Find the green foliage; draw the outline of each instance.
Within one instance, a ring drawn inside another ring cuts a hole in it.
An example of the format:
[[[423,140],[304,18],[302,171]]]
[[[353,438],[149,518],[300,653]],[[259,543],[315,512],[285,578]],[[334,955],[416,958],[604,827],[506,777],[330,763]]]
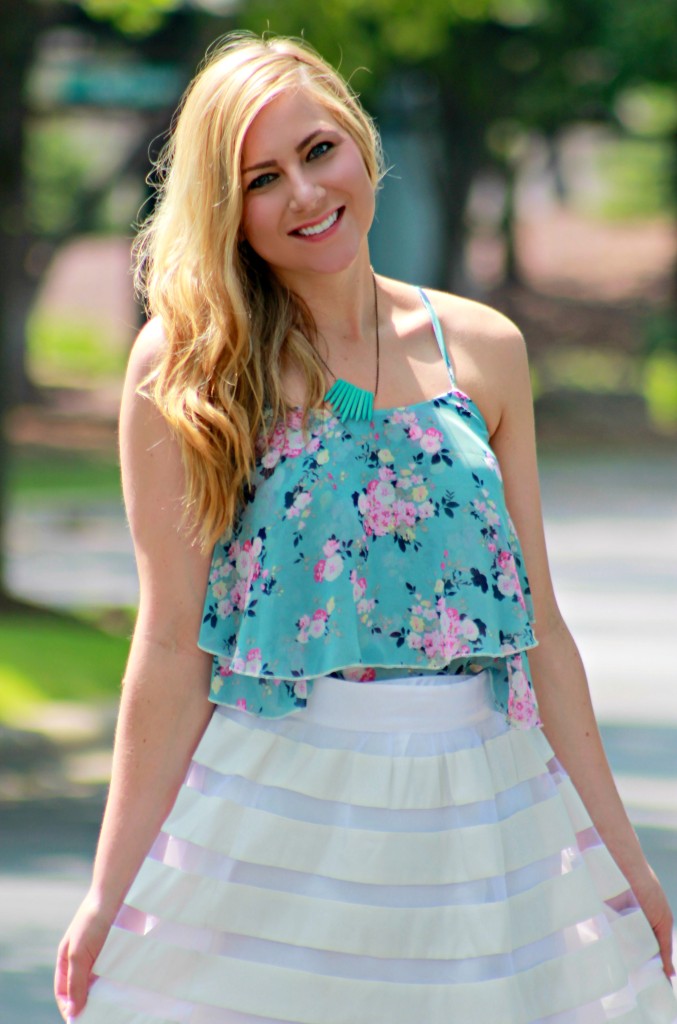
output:
[[[677,315],[673,310],[656,312],[647,317],[644,327],[644,352],[649,356],[661,352],[667,352],[677,356]]]
[[[593,350],[581,347],[572,346],[566,348],[549,350],[539,361],[535,378],[537,393],[541,394],[549,390],[563,388],[603,394],[630,393],[637,391],[639,383],[637,359],[621,352]]]
[[[675,200],[672,184],[672,147],[668,142],[656,139],[617,138],[601,145],[598,151],[599,172],[605,184],[601,200],[596,202],[594,212],[611,219],[624,220],[653,217],[670,212],[674,207]]]
[[[621,92],[616,101],[614,109],[624,127],[635,135],[645,137],[666,137],[677,131],[677,87],[650,82],[641,82],[633,85]]]
[[[117,461],[112,455],[60,449],[50,450],[43,447],[30,448],[23,446],[10,451],[7,483],[10,497],[13,502],[30,501],[33,505],[39,501],[52,504],[68,499],[81,498],[91,500],[121,501],[120,473]]]
[[[118,692],[127,656],[128,642],[127,638],[110,635],[95,627],[67,617],[47,618],[39,615],[12,613],[4,615],[0,622],[0,721],[10,719],[32,705],[43,701],[104,699],[115,697]]]
[[[646,359],[644,370],[643,389],[651,419],[657,428],[666,433],[677,434],[677,353],[666,351],[656,351]]]
[[[27,326],[27,366],[29,375],[33,381],[40,385],[53,386],[90,386],[107,380],[119,378],[125,368],[127,353],[108,338],[100,320],[38,312],[30,315]]]
[[[40,235],[55,236],[65,232],[77,218],[77,207],[86,184],[88,166],[90,161],[86,139],[71,136],[58,121],[40,121],[29,125],[25,136],[24,157],[28,219],[34,231]]]
[[[124,34],[142,36],[151,35],[162,25],[166,17],[183,6],[183,0],[80,0],[80,4],[88,16],[94,19],[108,21]]]

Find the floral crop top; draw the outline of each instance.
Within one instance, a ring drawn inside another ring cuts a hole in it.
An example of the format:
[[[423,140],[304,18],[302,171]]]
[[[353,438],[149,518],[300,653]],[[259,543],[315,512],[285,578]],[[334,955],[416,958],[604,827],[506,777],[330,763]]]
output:
[[[342,422],[327,408],[310,411],[307,430],[303,431],[301,410],[293,410],[260,441],[252,483],[235,526],[215,545],[198,646],[214,655],[210,699],[271,718],[301,709],[312,696],[312,678],[331,674],[359,680],[493,668],[497,701],[514,725],[531,726],[536,718],[524,652],[535,645],[531,599],[518,540],[506,507],[498,462],[489,445],[488,427],[475,403],[457,387],[438,318],[426,294],[420,291],[450,376],[450,390],[436,398],[405,407],[375,410],[371,422]]]

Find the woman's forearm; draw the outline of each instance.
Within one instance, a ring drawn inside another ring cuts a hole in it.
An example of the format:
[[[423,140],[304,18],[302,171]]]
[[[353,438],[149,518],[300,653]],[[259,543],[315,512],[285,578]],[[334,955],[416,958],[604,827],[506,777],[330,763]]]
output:
[[[103,915],[112,919],[120,905],[154,838],[170,810],[184,777],[192,754],[208,723],[214,706],[207,701],[209,656],[197,650],[182,653],[148,641],[134,641],[123,687],[115,744],[110,788],[97,849],[90,895]]]
[[[539,637],[539,647],[528,654],[545,734],[558,758],[571,778],[606,846],[631,884],[640,884],[648,871],[648,866],[619,796],[603,747],[591,702],[585,671],[577,648],[565,624],[560,620],[550,631]]]

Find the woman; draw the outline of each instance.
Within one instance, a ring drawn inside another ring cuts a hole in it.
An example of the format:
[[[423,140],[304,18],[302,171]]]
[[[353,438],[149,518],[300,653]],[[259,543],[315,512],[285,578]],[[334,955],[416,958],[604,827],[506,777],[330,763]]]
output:
[[[380,1021],[667,1022],[677,1017],[671,986],[671,913],[620,804],[602,751],[580,659],[553,598],[541,523],[528,375],[523,342],[514,325],[487,307],[378,276],[370,268],[367,240],[381,169],[377,134],[345,83],[304,44],[235,36],[215,54],[188,91],[169,150],[160,203],[140,242],[141,275],[153,316],[132,351],[121,412],[122,480],[142,583],[139,613],[124,684],[111,783],[91,888],[60,945],[55,990],[62,1014],[89,1024],[133,1022],[364,1024]],[[530,685],[527,649],[543,724],[541,732]]]

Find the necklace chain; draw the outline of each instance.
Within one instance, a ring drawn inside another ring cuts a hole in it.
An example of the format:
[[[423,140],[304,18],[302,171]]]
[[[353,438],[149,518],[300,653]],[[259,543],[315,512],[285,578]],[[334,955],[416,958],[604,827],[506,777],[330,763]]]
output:
[[[373,412],[373,404],[378,391],[380,368],[380,339],[379,324],[378,291],[375,274],[372,267],[372,276],[374,300],[376,348],[376,366],[375,383],[373,392],[360,388],[355,385],[336,376],[318,351],[318,357],[326,369],[334,379],[334,383],[324,396],[324,401],[331,406],[340,420],[345,421],[349,419],[360,420],[371,420]]]

